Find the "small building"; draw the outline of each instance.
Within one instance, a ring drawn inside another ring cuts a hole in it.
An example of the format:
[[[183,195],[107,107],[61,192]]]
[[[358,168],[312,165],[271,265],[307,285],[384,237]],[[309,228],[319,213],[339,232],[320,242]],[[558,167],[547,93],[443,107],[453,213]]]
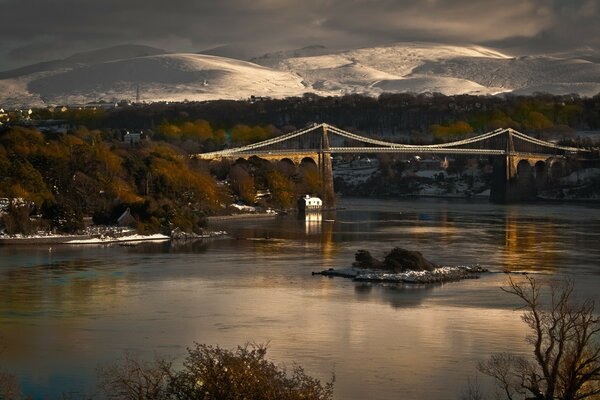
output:
[[[298,200],[298,210],[302,212],[311,211],[317,211],[322,209],[323,203],[321,199],[317,197],[313,197],[309,195],[307,195]]]
[[[123,137],[123,142],[130,145],[130,146],[134,146],[140,144],[140,143],[143,138],[143,133],[141,132],[126,132],[126,133]]]

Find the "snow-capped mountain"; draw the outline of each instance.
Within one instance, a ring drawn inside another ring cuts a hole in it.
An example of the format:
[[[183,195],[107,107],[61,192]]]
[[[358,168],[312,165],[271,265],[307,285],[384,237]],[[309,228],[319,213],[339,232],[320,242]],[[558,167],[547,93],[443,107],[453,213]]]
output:
[[[319,45],[295,50],[271,53],[246,61],[204,54],[174,54],[144,46],[123,46],[83,53],[61,60],[38,64],[0,73],[0,106],[34,106],[134,99],[139,88],[141,100],[149,102],[158,101],[229,99],[243,99],[252,96],[284,97],[301,95],[306,92],[328,95],[359,93],[375,96],[385,92],[438,92],[446,94],[483,94],[490,95],[508,92],[523,94],[542,92],[561,94],[577,93],[586,97],[600,93],[600,62],[596,52],[579,50],[572,53],[541,56],[514,57],[489,48],[471,45],[457,46],[423,43],[398,43],[390,45],[350,50],[331,50]]]
[[[542,92],[557,94],[577,93],[586,96],[591,96],[600,92],[600,63],[593,52],[575,52],[572,57],[567,54],[529,57],[513,57],[492,49],[479,46],[456,46],[422,43],[400,43],[391,45],[314,55],[309,53],[294,55],[276,53],[252,60],[279,70],[293,71],[303,77],[305,86],[338,94],[351,92],[376,95],[382,92],[438,92],[446,94],[494,94],[508,92],[523,94]]]

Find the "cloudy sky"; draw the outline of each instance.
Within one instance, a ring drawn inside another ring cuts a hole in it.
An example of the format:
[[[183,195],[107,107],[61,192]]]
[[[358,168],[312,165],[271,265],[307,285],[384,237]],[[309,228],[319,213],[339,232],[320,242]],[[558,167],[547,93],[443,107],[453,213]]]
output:
[[[600,0],[211,0],[0,0],[0,70],[68,56],[76,52],[129,43],[149,45],[174,52],[195,52],[228,44],[242,56],[257,55],[263,52],[301,47],[314,44],[346,48],[405,41],[423,41],[449,43],[474,43],[487,45],[518,54],[564,51],[587,47],[599,51],[600,44]]]

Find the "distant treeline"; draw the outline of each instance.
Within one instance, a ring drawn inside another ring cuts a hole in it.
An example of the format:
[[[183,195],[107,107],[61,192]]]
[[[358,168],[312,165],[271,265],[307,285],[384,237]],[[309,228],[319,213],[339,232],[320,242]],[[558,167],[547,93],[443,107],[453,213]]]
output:
[[[589,98],[582,98],[576,95],[552,95],[542,94],[531,96],[506,95],[502,96],[476,96],[468,95],[446,96],[439,94],[383,94],[376,98],[359,95],[349,95],[338,97],[321,97],[311,94],[307,94],[302,97],[279,99],[253,99],[245,101],[220,101],[177,103],[158,103],[141,106],[126,107],[108,111],[72,111],[60,114],[60,118],[95,129],[142,129],[155,131],[164,122],[180,124],[190,121],[202,120],[209,121],[213,130],[226,130],[240,124],[255,126],[273,126],[282,131],[291,131],[314,122],[325,122],[339,127],[377,136],[406,135],[417,141],[430,139],[432,134],[440,138],[472,132],[484,132],[500,127],[511,127],[530,134],[539,135],[555,134],[567,136],[575,131],[600,130],[600,95]]]

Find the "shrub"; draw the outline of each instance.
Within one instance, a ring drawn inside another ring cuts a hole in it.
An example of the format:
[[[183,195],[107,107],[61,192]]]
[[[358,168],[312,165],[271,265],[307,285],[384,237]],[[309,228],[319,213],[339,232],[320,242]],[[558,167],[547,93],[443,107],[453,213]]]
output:
[[[300,366],[296,366],[290,371],[266,359],[267,346],[248,344],[232,350],[223,349],[218,346],[196,344],[194,348],[188,349],[188,355],[180,371],[173,370],[171,363],[160,358],[148,363],[144,363],[127,354],[118,364],[99,369],[99,387],[108,398],[131,399],[232,400],[300,400],[332,400],[334,378],[324,386],[318,379],[308,376]]]
[[[291,400],[300,399],[332,399],[333,385],[333,380],[323,386],[320,381],[307,375],[301,367],[295,366],[289,375],[285,368],[280,368],[272,362],[265,359],[267,347],[259,345],[252,345],[238,346],[234,351],[206,345],[196,344],[195,348],[189,350],[189,355],[184,364],[184,369],[173,376],[170,386],[173,394],[179,399],[231,400],[252,399],[274,400],[287,399]]]

